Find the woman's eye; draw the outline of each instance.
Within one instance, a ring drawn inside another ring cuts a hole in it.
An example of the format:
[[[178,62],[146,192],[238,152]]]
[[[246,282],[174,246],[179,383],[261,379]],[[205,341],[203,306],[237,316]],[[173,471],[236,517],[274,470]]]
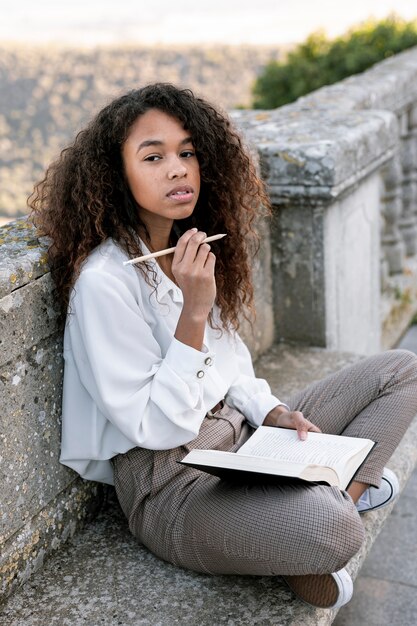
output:
[[[162,158],[158,155],[150,155],[144,158],[146,159],[143,160],[153,162],[161,159]]]
[[[191,150],[186,150],[181,153],[181,156],[184,158],[189,158],[195,156],[195,152]]]

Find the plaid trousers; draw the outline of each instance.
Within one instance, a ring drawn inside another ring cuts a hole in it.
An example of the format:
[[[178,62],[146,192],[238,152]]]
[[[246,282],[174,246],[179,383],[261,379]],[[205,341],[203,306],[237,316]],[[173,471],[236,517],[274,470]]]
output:
[[[188,444],[174,449],[157,451],[135,448],[113,459],[116,492],[132,533],[157,556],[176,565],[201,572],[215,574],[298,575],[330,573],[342,568],[359,549],[363,540],[363,525],[350,496],[337,488],[319,484],[281,483],[249,484],[229,482],[177,463],[192,448],[206,448],[236,451],[253,431],[241,413],[225,405],[214,417],[206,416],[196,438]],[[379,485],[383,469],[417,411],[417,358],[413,353],[402,350],[392,350],[365,359],[315,383],[286,400],[292,410],[299,410],[324,432],[369,438],[379,442],[358,473],[355,479],[375,486]]]

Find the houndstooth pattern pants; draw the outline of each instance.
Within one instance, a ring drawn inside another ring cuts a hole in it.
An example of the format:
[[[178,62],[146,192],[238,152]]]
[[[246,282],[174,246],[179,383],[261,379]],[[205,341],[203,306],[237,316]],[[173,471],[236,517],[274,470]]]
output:
[[[214,417],[206,417],[196,439],[186,445],[170,450],[155,451],[136,448],[114,458],[116,492],[133,534],[157,556],[176,565],[201,572],[217,574],[294,575],[329,573],[342,568],[359,549],[363,540],[363,525],[349,494],[334,487],[316,484],[245,484],[228,482],[177,463],[192,448],[207,448],[236,451],[251,434],[251,429],[239,412],[225,405]],[[414,354],[401,350],[392,350],[363,360],[311,385],[286,401],[292,410],[300,410],[324,432],[369,438],[379,442],[355,478],[378,487],[383,469],[417,411],[417,359]]]

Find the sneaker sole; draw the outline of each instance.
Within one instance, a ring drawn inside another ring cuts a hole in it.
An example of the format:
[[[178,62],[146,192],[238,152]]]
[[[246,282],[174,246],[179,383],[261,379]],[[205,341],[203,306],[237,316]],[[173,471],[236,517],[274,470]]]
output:
[[[294,576],[283,576],[284,580],[297,597],[308,604],[318,608],[339,608],[347,603],[351,599],[353,592],[353,582],[346,570],[343,569],[331,574]]]

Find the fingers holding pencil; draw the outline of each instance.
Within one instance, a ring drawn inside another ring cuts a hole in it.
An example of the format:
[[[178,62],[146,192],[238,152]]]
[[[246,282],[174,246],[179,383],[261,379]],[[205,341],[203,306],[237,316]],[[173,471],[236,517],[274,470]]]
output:
[[[200,231],[196,228],[192,228],[194,229],[187,230],[179,239],[176,246],[173,249],[174,258],[173,256],[173,264],[176,262],[180,262],[183,260],[186,250],[188,250],[188,253],[192,252],[193,261],[196,255],[199,248],[203,242],[207,237],[206,233]]]
[[[174,253],[177,247],[170,248],[155,252],[123,262],[124,265],[134,264],[146,261],[153,258],[157,258],[165,255]],[[210,236],[203,239],[200,243],[200,245],[203,243],[209,243],[223,238],[228,234],[224,233]],[[196,231],[192,232],[194,233],[190,233],[190,238],[194,235]]]
[[[176,282],[183,295],[183,313],[190,318],[189,322],[203,319],[205,320],[213,306],[216,296],[215,263],[216,257],[211,251],[211,245],[206,242],[207,236],[203,231],[192,230],[184,233],[178,241],[172,261],[171,269]]]

